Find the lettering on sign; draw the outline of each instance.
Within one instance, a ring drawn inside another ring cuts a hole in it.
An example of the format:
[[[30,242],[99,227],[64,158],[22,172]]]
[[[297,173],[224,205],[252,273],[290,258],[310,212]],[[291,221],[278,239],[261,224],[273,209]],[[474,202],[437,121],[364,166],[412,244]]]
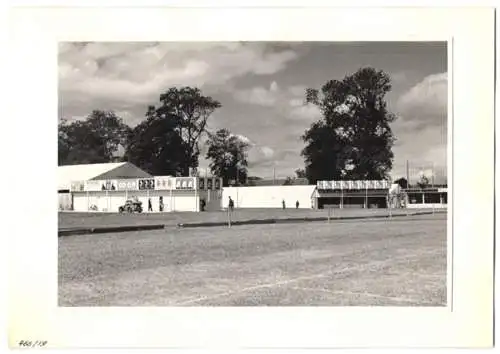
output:
[[[139,190],[150,190],[154,189],[155,185],[155,183],[154,179],[143,179],[139,180]]]

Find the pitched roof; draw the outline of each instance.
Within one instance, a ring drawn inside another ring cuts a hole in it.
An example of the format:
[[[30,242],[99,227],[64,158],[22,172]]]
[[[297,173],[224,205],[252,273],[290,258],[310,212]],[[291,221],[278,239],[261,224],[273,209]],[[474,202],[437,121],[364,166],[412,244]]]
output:
[[[128,164],[133,165],[127,162],[122,162],[118,163],[111,163],[89,164],[76,165],[58,166],[58,190],[62,190],[69,189],[72,181],[85,181],[95,179],[100,176],[108,173],[111,171],[124,166]]]

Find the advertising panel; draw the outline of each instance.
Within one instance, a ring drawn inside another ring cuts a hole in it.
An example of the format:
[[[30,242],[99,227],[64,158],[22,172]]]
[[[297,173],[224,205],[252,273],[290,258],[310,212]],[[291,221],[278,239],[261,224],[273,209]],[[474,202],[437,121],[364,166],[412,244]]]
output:
[[[130,190],[137,190],[138,188],[138,186],[137,179],[128,179],[124,180],[118,180],[117,183],[117,190],[121,191]]]
[[[70,189],[70,191],[75,192],[81,192],[85,190],[85,183],[82,181],[73,181],[75,182],[71,182]]]
[[[220,178],[216,178],[215,181],[215,188],[216,190],[220,190],[221,188],[222,183],[222,179]]]
[[[208,190],[212,190],[213,188],[213,180],[212,178],[208,178],[207,181],[207,188]]]
[[[206,182],[206,178],[200,177],[199,180],[199,189],[201,190],[205,190],[206,185],[205,180]]]
[[[172,189],[172,177],[168,176],[159,176],[155,177],[155,189],[158,190],[168,190]]]
[[[90,180],[85,182],[85,190],[88,191],[100,191],[102,186],[103,181],[94,180]]]
[[[109,191],[118,189],[117,188],[117,181],[115,180],[104,180],[106,181],[101,181],[101,186],[100,190],[105,191]]]
[[[175,182],[175,189],[180,190],[191,190],[195,188],[195,184],[194,182],[195,178],[191,177],[176,177]]]
[[[138,182],[138,189],[141,190],[151,190],[155,189],[155,179],[151,178],[147,178],[149,179],[139,179]]]

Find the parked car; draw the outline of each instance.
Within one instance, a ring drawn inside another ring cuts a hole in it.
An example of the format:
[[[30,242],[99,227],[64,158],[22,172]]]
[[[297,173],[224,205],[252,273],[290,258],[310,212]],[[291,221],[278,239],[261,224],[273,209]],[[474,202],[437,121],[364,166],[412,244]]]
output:
[[[141,202],[137,200],[127,200],[124,205],[119,207],[119,212],[121,213],[125,212],[132,213],[136,212],[141,213],[142,211],[142,202]]]

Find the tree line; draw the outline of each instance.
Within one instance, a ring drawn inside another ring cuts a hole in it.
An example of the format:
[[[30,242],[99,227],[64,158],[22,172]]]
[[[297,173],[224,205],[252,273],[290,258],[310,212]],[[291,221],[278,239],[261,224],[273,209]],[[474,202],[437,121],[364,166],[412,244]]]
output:
[[[208,148],[205,156],[210,162],[209,166],[212,173],[223,178],[224,185],[246,183],[248,178],[248,144],[225,128],[212,132],[207,129],[207,123],[214,112],[222,107],[222,103],[204,94],[198,88],[186,87],[171,87],[159,95],[159,103],[148,107],[143,120],[133,128],[124,123],[123,119],[111,111],[94,110],[86,119],[72,122],[62,119],[58,125],[59,140],[58,159],[59,165],[102,163],[114,161],[127,161],[154,175],[169,175],[184,176],[198,167],[201,139],[206,136]],[[315,105],[321,112],[321,118],[310,126],[301,137],[306,145],[300,153],[306,165],[295,171],[298,178],[305,178],[314,185],[319,180],[385,179],[391,170],[393,157],[392,148],[395,141],[390,125],[397,117],[388,110],[385,96],[391,90],[390,77],[382,71],[367,66],[340,80],[329,80],[320,89],[308,88],[304,94],[304,104]],[[120,146],[124,151],[123,156],[117,156]]]

